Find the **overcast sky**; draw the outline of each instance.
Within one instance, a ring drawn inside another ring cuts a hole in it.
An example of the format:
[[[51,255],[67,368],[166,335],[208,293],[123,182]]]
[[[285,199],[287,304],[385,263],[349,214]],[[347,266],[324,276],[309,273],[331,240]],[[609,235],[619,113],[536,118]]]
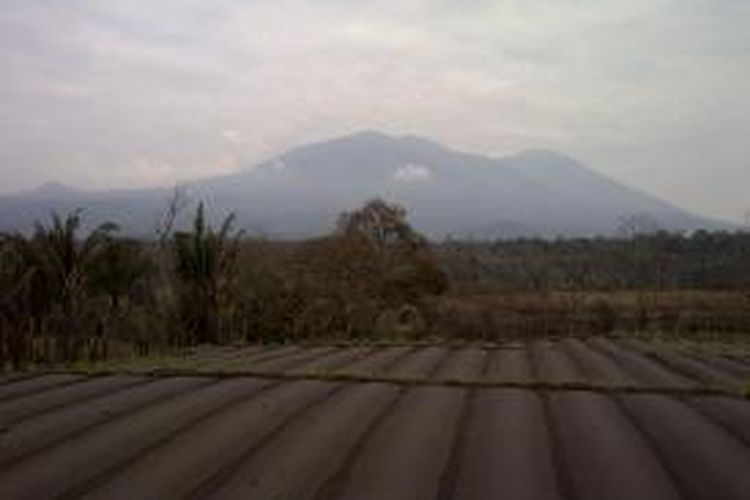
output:
[[[457,148],[502,156],[538,146],[572,155],[602,172],[701,213],[739,220],[750,207],[750,0],[319,0],[315,1],[259,0],[3,0],[0,11],[0,193],[24,189],[52,180],[88,187],[169,185],[175,181],[237,170],[292,146],[367,128],[427,137]]]

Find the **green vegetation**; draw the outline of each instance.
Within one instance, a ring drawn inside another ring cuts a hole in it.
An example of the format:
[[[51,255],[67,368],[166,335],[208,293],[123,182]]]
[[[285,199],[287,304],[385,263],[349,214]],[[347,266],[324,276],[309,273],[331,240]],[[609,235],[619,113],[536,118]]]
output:
[[[175,263],[175,282],[178,300],[178,313],[181,327],[178,331],[186,337],[179,339],[189,344],[196,343],[221,343],[224,338],[231,336],[231,332],[222,332],[223,318],[231,317],[235,297],[237,296],[238,254],[241,233],[232,233],[234,216],[230,215],[224,221],[219,230],[215,231],[206,223],[203,203],[198,206],[194,220],[192,232],[179,232],[174,235],[173,248]]]
[[[465,337],[492,338],[500,329],[507,335],[520,337],[544,335],[583,335],[621,333],[631,335],[720,340],[725,337],[747,337],[750,327],[750,232],[696,232],[683,235],[651,230],[639,232],[636,226],[622,231],[620,238],[561,239],[557,240],[529,239],[489,242],[448,241],[433,246],[433,250],[451,285],[450,294],[438,304],[445,312],[437,314],[446,324],[437,329],[441,335],[449,330]]]
[[[402,208],[377,200],[342,216],[336,229],[329,236],[296,244],[281,244],[243,238],[243,233],[233,229],[234,216],[227,216],[217,231],[210,225],[203,204],[198,205],[190,230],[173,232],[174,222],[182,207],[177,199],[171,201],[156,242],[136,241],[115,237],[116,226],[108,223],[84,233],[79,211],[64,217],[54,214],[50,228],[39,224],[32,235],[6,234],[0,240],[0,367],[75,364],[82,360],[93,363],[134,354],[146,358],[170,356],[198,344],[222,345],[250,341],[309,340],[323,337],[350,340],[392,331],[410,335],[423,334],[426,328],[422,318],[423,298],[444,291],[446,280],[436,265],[427,242],[409,227]]]
[[[618,238],[535,239],[499,240],[494,242],[460,241],[446,241],[434,246],[437,258],[452,282],[472,290],[509,291],[581,290],[642,292],[647,291],[688,290],[736,291],[750,301],[750,232],[715,232],[699,231],[683,234],[660,231],[647,233],[629,232]]]
[[[449,241],[432,245],[410,227],[403,208],[376,199],[351,212],[342,214],[330,235],[297,243],[249,238],[234,228],[235,218],[230,214],[215,230],[203,204],[199,204],[188,230],[175,230],[175,222],[185,206],[175,194],[153,241],[140,241],[117,237],[114,223],[84,230],[80,212],[53,217],[49,227],[37,223],[33,232],[0,235],[0,364],[2,368],[92,362],[135,356],[158,359],[180,355],[196,344],[226,345],[249,342],[379,342],[480,341],[487,343],[544,336],[635,335],[678,344],[690,339],[746,347],[750,325],[750,236],[744,233],[638,234],[612,240],[523,240],[489,243]]]
[[[7,235],[2,238],[0,272],[2,279],[2,291],[0,307],[3,347],[3,359],[10,359],[17,368],[41,342],[41,358],[46,361],[76,358],[84,342],[95,341],[101,330],[101,323],[94,305],[88,299],[90,294],[89,279],[101,253],[111,241],[111,233],[117,229],[112,223],[97,227],[84,238],[79,238],[81,220],[78,211],[64,219],[54,214],[50,228],[37,223],[33,236],[28,238],[20,234]],[[91,331],[93,335],[86,337],[81,332]]]

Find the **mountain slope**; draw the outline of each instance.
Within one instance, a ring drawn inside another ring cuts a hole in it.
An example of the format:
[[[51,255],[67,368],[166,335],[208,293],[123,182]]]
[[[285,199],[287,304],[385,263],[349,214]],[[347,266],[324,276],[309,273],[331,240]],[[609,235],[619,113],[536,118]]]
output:
[[[723,223],[696,216],[644,193],[616,182],[563,155],[546,151],[528,151],[512,157],[494,158],[451,150],[431,141],[411,136],[394,137],[370,130],[320,143],[298,147],[253,167],[234,174],[195,181],[185,186],[191,201],[204,200],[217,215],[235,210],[242,226],[271,236],[302,237],[323,233],[329,229],[340,211],[350,209],[377,195],[405,205],[415,226],[435,239],[448,235],[484,238],[520,236],[575,236],[614,233],[621,215],[648,213],[663,229],[676,230],[728,227]],[[169,190],[160,189],[89,192],[71,189],[57,184],[47,184],[36,191],[0,198],[0,229],[27,228],[34,219],[44,218],[53,209],[65,211],[84,206],[92,223],[112,219],[130,233],[146,235],[151,232],[169,196]]]

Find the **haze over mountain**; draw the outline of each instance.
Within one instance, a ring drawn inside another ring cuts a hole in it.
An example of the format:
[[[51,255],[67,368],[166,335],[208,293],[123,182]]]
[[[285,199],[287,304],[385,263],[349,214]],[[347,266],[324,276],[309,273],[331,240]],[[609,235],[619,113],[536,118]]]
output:
[[[724,229],[729,225],[689,213],[655,197],[612,180],[569,157],[552,151],[532,150],[513,156],[496,158],[452,150],[432,141],[412,136],[393,137],[371,130],[327,141],[298,147],[237,173],[188,182],[183,188],[192,205],[204,200],[215,217],[234,211],[241,227],[273,237],[295,238],[321,234],[331,229],[337,214],[376,196],[404,205],[414,225],[433,239],[448,236],[486,238],[525,236],[613,235],[622,216],[647,213],[663,230]],[[28,229],[35,220],[45,220],[53,209],[62,212],[83,208],[90,224],[112,219],[128,234],[150,236],[172,190],[163,188],[93,191],[72,188],[56,183],[48,183],[33,191],[0,197],[0,230]]]

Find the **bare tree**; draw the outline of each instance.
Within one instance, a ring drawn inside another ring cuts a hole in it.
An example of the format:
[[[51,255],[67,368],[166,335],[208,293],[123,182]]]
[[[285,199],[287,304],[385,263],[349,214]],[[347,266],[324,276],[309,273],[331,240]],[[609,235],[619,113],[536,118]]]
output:
[[[404,208],[398,205],[389,203],[381,199],[377,198],[367,202],[362,208],[349,212],[345,212],[339,217],[338,226],[338,232],[345,235],[358,235],[365,238],[378,249],[383,250],[389,248],[400,247],[408,249],[415,249],[426,245],[426,240],[410,227],[406,219],[406,212]]]
[[[156,235],[161,247],[164,247],[170,238],[179,215],[186,209],[190,201],[184,187],[176,184],[171,194],[166,203],[164,211],[156,224],[155,231]]]

